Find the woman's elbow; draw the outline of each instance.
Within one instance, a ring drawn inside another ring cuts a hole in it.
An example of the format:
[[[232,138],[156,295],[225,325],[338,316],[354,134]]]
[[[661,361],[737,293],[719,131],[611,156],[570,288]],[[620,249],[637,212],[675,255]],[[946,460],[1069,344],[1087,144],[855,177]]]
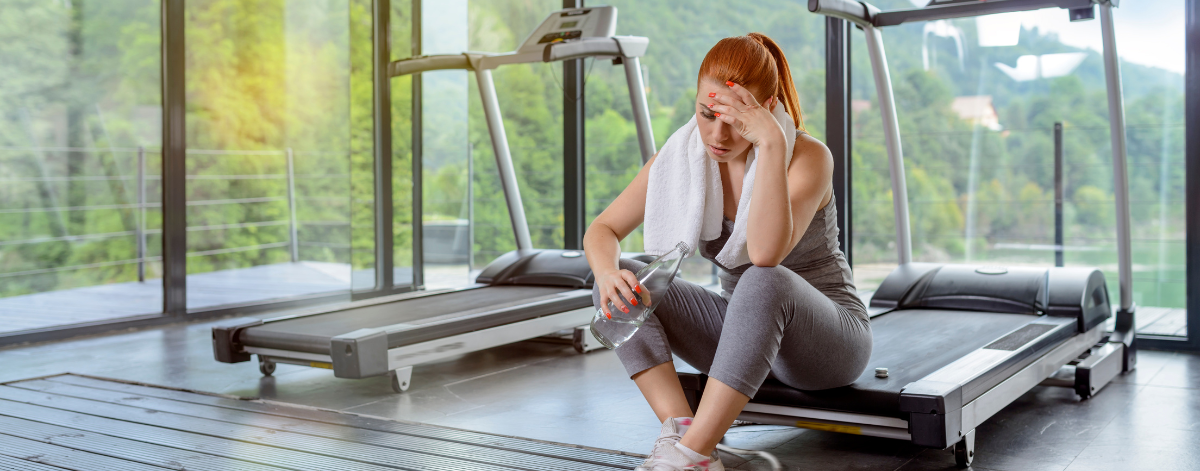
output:
[[[774,251],[765,250],[748,247],[748,254],[752,264],[759,267],[773,267],[779,265],[782,261],[785,255],[777,253]]]

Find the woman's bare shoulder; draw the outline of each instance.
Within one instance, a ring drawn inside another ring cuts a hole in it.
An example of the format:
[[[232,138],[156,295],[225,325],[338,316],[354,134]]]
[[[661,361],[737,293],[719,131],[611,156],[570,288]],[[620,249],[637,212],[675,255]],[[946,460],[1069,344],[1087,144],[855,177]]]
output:
[[[833,162],[831,153],[827,146],[821,141],[817,139],[807,132],[797,131],[797,136],[793,150],[792,163],[802,162],[806,165],[819,165],[823,164],[831,166]]]

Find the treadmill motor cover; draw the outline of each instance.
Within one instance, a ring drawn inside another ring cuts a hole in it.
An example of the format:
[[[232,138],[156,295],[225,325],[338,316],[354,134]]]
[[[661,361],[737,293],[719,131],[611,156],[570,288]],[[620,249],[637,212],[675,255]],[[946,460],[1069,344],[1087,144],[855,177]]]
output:
[[[550,286],[579,289],[591,289],[594,281],[592,272],[582,251],[572,250],[537,249],[524,251],[517,250],[509,252],[499,257],[486,267],[477,278],[475,282],[494,286],[507,285],[525,285]]]
[[[1072,317],[1079,318],[1079,331],[1083,333],[1112,315],[1103,274],[1098,270],[1090,268],[1042,268],[953,265],[922,263],[910,263],[899,267],[887,277],[872,297],[871,307],[891,309],[942,309]]]

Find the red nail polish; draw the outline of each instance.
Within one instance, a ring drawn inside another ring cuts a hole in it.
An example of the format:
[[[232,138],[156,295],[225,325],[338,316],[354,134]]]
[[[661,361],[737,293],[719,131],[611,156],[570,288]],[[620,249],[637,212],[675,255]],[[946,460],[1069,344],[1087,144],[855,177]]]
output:
[[[605,314],[607,318],[608,319],[612,319],[612,314],[606,311]]]
[[[629,309],[626,307],[622,307],[622,312],[627,313],[629,313]]]
[[[632,298],[631,300],[631,304],[636,306],[637,304],[637,300],[636,298]]]
[[[715,117],[720,117],[721,115],[721,113],[717,112],[715,113],[714,114]]]
[[[711,97],[715,97],[716,95],[714,91],[713,93],[709,93],[708,96]]]
[[[726,85],[730,87],[734,86],[734,83],[730,81],[728,81],[727,80]]]
[[[708,104],[707,107],[710,108],[714,108],[712,107],[716,104]]]
[[[635,287],[634,291],[639,294],[641,293],[641,290],[640,285]]]

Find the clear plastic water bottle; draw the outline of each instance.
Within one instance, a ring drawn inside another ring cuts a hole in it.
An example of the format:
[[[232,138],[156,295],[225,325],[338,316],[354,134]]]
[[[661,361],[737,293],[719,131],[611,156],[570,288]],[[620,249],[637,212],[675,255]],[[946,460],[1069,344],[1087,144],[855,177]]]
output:
[[[639,294],[633,294],[637,299],[637,304],[631,304],[627,299],[628,313],[621,311],[611,300],[608,304],[608,311],[611,315],[606,314],[604,309],[599,309],[591,322],[590,330],[594,337],[609,349],[615,349],[632,337],[663,299],[684,258],[691,254],[691,249],[686,243],[680,242],[673,250],[659,257],[636,273],[636,277],[643,288],[649,293],[652,305],[647,307]]]

